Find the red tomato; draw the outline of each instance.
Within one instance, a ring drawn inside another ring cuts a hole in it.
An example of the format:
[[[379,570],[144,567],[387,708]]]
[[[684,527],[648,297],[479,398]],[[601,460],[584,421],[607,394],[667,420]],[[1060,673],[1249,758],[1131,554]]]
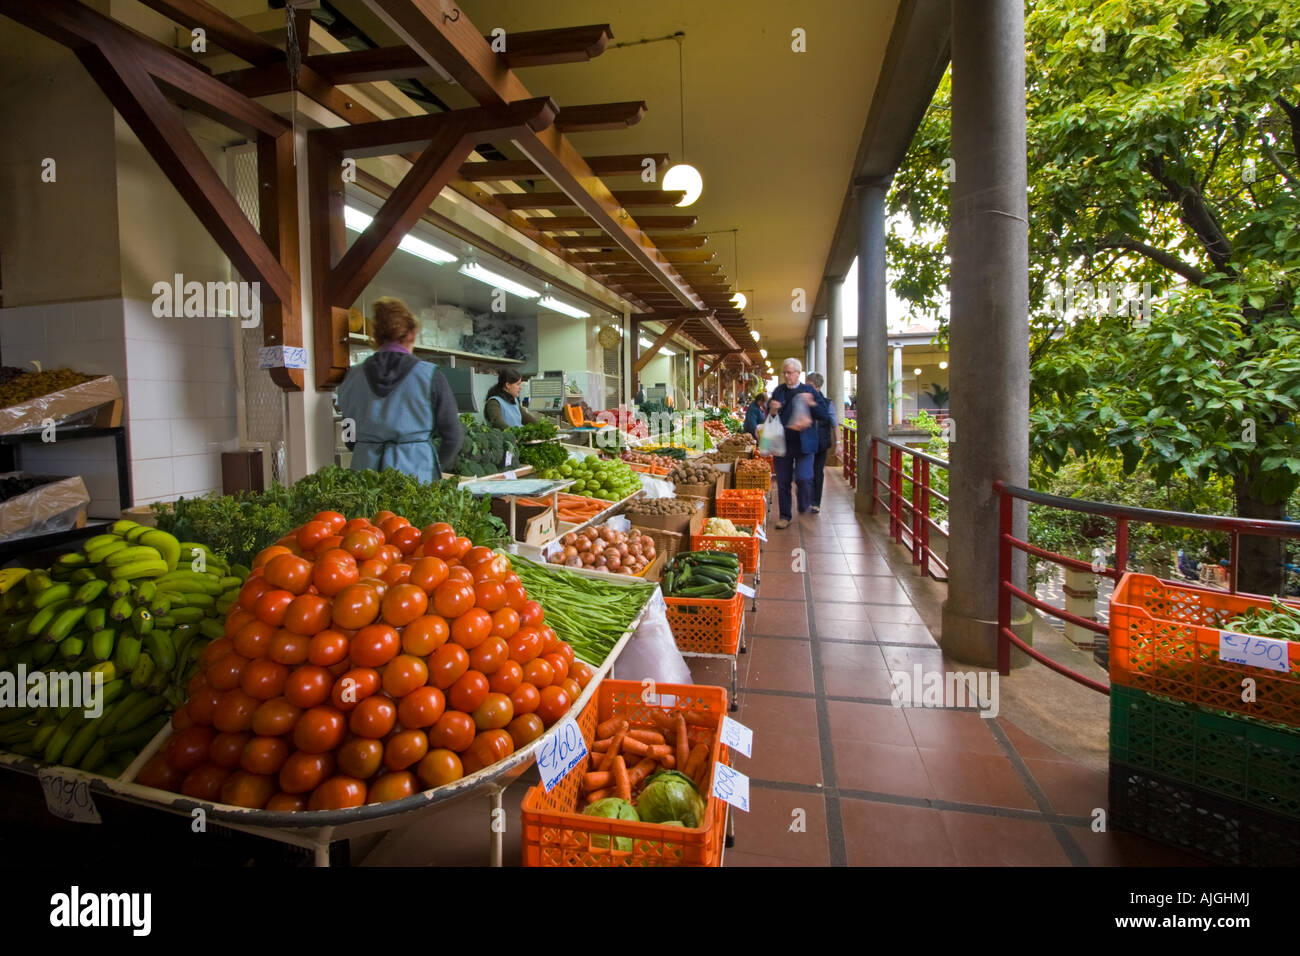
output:
[[[381,686],[381,676],[378,670],[370,668],[352,668],[339,676],[331,689],[330,700],[333,706],[340,711],[350,711],[361,701],[378,692]]]
[[[254,605],[253,611],[259,621],[276,628],[281,627],[289,607],[294,599],[295,595],[286,590],[276,588],[265,591],[257,600]]]
[[[426,728],[435,724],[445,711],[445,697],[437,687],[425,686],[414,690],[402,698],[398,705],[398,719],[404,728]]]
[[[439,558],[430,556],[418,558],[412,563],[409,583],[419,587],[427,593],[432,592],[447,579],[449,570],[445,562]]]
[[[507,595],[507,606],[518,612],[522,610],[528,601],[525,589],[519,583],[505,584]]]
[[[423,540],[423,544],[426,554],[448,562],[457,557],[458,549],[454,532],[449,531],[445,533],[425,534]]]
[[[469,586],[472,592],[474,582],[473,573],[468,569],[454,561],[449,564],[448,580],[463,584]]]
[[[374,559],[382,543],[378,535],[369,530],[355,530],[344,534],[341,544],[341,548],[349,553],[359,562]]]
[[[423,730],[411,729],[394,734],[385,741],[384,762],[388,769],[394,771],[404,770],[420,761],[428,751],[428,738]]]
[[[489,677],[489,683],[491,691],[507,694],[512,693],[523,681],[523,668],[517,661],[507,660],[502,663],[500,667],[491,673]]]
[[[223,692],[238,686],[244,668],[248,662],[247,658],[232,652],[210,666],[205,673],[209,686],[215,690]]]
[[[275,793],[275,777],[249,773],[241,769],[232,774],[223,784],[221,794],[221,801],[236,806],[254,809],[262,809]]]
[[[322,521],[328,524],[334,533],[338,533],[344,528],[347,523],[345,516],[336,511],[322,511],[313,516],[313,520]]]
[[[564,716],[570,708],[572,702],[567,694],[559,687],[549,686],[541,689],[540,694],[540,702],[536,712],[545,726],[549,727]]]
[[[465,774],[472,774],[478,770],[491,765],[513,752],[514,748],[513,740],[505,730],[493,729],[480,732],[462,758]]]
[[[489,693],[477,709],[472,713],[476,726],[479,730],[500,729],[505,728],[514,717],[513,706],[508,695],[501,693]]]
[[[231,773],[231,769],[207,763],[190,772],[181,783],[180,792],[185,795],[197,800],[215,802],[220,799],[222,787]]]
[[[351,777],[335,776],[324,782],[313,790],[308,801],[308,810],[333,810],[354,808],[365,804],[367,787],[364,782]]]
[[[268,775],[277,774],[287,759],[290,752],[288,742],[278,737],[253,737],[247,742],[240,756],[240,767],[249,773]]]
[[[261,702],[238,688],[224,692],[214,711],[213,718],[213,727],[219,732],[238,733],[251,729],[252,716]]]
[[[293,742],[298,750],[308,753],[323,753],[336,749],[344,739],[346,724],[343,715],[332,707],[322,706],[310,708],[302,713],[294,729]]]
[[[563,680],[568,676],[569,663],[562,654],[544,654],[541,659],[545,661],[550,666],[553,673],[553,678],[552,683],[558,683]]]
[[[400,562],[402,558],[402,554],[399,548],[391,544],[383,544],[377,551],[375,557],[386,565],[390,566]]]
[[[196,721],[189,715],[187,706],[183,705],[173,712],[169,721],[174,733],[194,725]],[[202,678],[202,674],[196,674],[195,677]]]
[[[308,805],[307,797],[300,794],[290,794],[281,792],[274,795],[267,802],[264,809],[268,811],[279,812],[301,812],[306,810]]]
[[[244,668],[239,685],[245,693],[259,701],[265,701],[281,696],[289,674],[289,668],[285,665],[267,659],[251,660]]]
[[[528,600],[520,610],[520,617],[522,626],[539,627],[544,623],[544,612],[539,602]]]
[[[428,660],[429,672],[429,683],[444,691],[449,688],[469,670],[469,656],[466,650],[458,644],[447,643],[438,648]]]
[[[360,629],[350,642],[350,657],[353,664],[364,667],[380,667],[395,657],[401,649],[401,638],[397,631],[387,624],[372,624]]]
[[[382,766],[384,746],[380,740],[361,737],[352,737],[344,743],[338,752],[338,767],[341,773],[362,780],[368,779],[378,772]]]
[[[339,631],[326,629],[314,634],[309,640],[308,647],[308,660],[316,666],[329,667],[340,662],[348,657],[350,645],[348,638]]]
[[[347,521],[341,531],[341,533],[345,534],[360,530],[375,533],[382,533],[371,520],[363,517],[357,517]]]
[[[273,558],[265,565],[264,578],[268,583],[277,588],[281,588],[294,594],[302,594],[311,582],[313,565],[305,559],[291,554],[283,554]]]
[[[448,703],[453,709],[467,713],[472,713],[479,707],[490,692],[487,677],[478,671],[470,670],[460,677],[449,689],[447,695]]]
[[[544,659],[536,658],[524,664],[524,680],[536,686],[539,690],[551,685],[555,679],[554,671]]]
[[[455,538],[454,542],[456,549],[454,557],[463,561],[464,557],[473,546],[472,540],[467,537],[460,536]]]
[[[187,712],[197,725],[211,725],[215,712],[216,706],[224,692],[209,686],[201,689],[191,697],[186,706]]]
[[[476,729],[473,719],[467,714],[453,710],[444,712],[427,736],[432,746],[449,750],[459,753],[467,749],[474,740]]]
[[[358,566],[358,572],[362,580],[373,578],[383,580],[383,576],[389,567],[387,563],[377,558],[372,558],[360,562]]]
[[[405,518],[390,512],[382,512],[383,518],[378,515],[371,522],[381,529],[385,536],[386,541],[391,542],[394,534],[402,528],[410,526],[410,522]]]
[[[469,650],[476,648],[490,636],[492,627],[492,619],[490,614],[481,608],[471,607],[453,621],[451,625],[451,640]]]
[[[474,606],[475,594],[472,587],[462,582],[455,581],[450,578],[434,591],[432,603],[436,613],[445,618],[452,620],[459,617]]]
[[[381,606],[382,619],[395,627],[403,627],[426,613],[429,601],[427,594],[419,587],[413,584],[399,584],[392,585],[384,597]]]
[[[486,675],[491,675],[509,660],[509,646],[505,640],[497,637],[489,637],[470,652],[470,663],[472,668]]]
[[[492,614],[493,622],[492,635],[508,640],[519,630],[520,622],[518,614],[513,608],[504,607]]]
[[[570,677],[575,679],[581,689],[585,689],[588,684],[594,675],[594,671],[592,667],[586,663],[581,661],[575,661],[570,670]]]
[[[207,752],[207,759],[212,765],[228,770],[232,770],[239,765],[240,755],[247,742],[251,739],[251,735],[247,733],[218,733],[212,739]]]
[[[199,659],[201,665],[204,670],[212,663],[234,650],[233,639],[239,628],[235,628],[230,634],[214,640],[203,649]],[[232,612],[226,623],[238,615],[243,615],[245,619],[240,622],[240,628],[244,624],[255,619],[252,615],[242,611]]]
[[[436,615],[424,615],[414,620],[403,629],[401,639],[403,652],[426,658],[439,647],[446,643],[450,635],[450,629],[445,619]]]
[[[332,604],[328,598],[315,594],[302,594],[295,598],[289,606],[283,620],[284,628],[294,633],[305,635],[313,635],[325,630],[331,624]]]
[[[291,673],[284,686],[284,695],[291,704],[302,709],[316,707],[328,699],[333,680],[328,670],[316,665],[306,664],[298,667]]]
[[[382,685],[385,692],[395,699],[400,699],[415,690],[426,685],[429,677],[429,671],[424,659],[411,655],[399,655],[385,665],[382,677]]]
[[[410,564],[398,563],[389,567],[382,573],[381,577],[390,587],[401,584],[406,584],[409,579],[411,568]],[[421,594],[425,593],[421,590]]]
[[[541,736],[545,728],[540,718],[534,713],[517,716],[513,719],[506,728],[512,738],[516,751]]]
[[[525,682],[520,684],[510,695],[512,704],[517,715],[532,713],[536,711],[540,704],[540,692],[533,684]]]
[[[352,630],[359,630],[375,620],[380,611],[380,597],[373,587],[360,583],[346,587],[335,596],[332,605],[332,617],[334,624],[341,628]]]
[[[307,660],[309,644],[309,638],[281,629],[271,640],[267,653],[267,658],[276,662],[291,666],[295,666]]]
[[[555,653],[561,644],[558,637],[553,629],[549,626],[543,625],[538,629],[543,638],[542,653],[547,654]]]
[[[135,782],[141,785],[158,789],[176,792],[182,784],[185,775],[171,765],[164,751],[159,751],[142,767],[136,778]]]
[[[570,645],[566,642],[560,641],[554,650],[544,650],[544,655],[557,654],[564,658],[570,669],[574,663],[576,658]],[[546,630],[550,630],[548,627],[543,630],[544,635]]]
[[[490,613],[499,611],[505,607],[507,597],[505,587],[497,581],[484,581],[475,586],[476,607]]]
[[[348,561],[331,560],[326,556],[317,561],[313,569],[312,581],[319,593],[327,597],[333,597],[348,586],[356,583],[360,576],[355,560],[345,553]]]
[[[242,656],[250,659],[267,657],[271,641],[279,629],[275,626],[256,619],[246,624],[237,631],[233,639],[233,647],[235,652]]]
[[[508,641],[510,649],[510,658],[522,664],[526,664],[539,656],[542,652],[543,641],[540,632],[531,627],[520,627]]]
[[[371,696],[359,702],[350,714],[348,725],[352,733],[360,737],[379,740],[387,736],[395,727],[398,717],[397,705],[387,697],[379,696]]]
[[[263,593],[274,588],[262,576],[248,578],[241,588],[237,602],[239,607],[251,613],[255,606],[256,601]]]
[[[295,752],[290,755],[280,770],[278,780],[281,790],[289,794],[308,793],[316,788],[333,773],[335,766],[335,757],[328,753],[312,754],[301,752]]]
[[[403,798],[414,794],[419,790],[415,774],[409,771],[397,771],[383,774],[374,780],[369,788],[366,803],[380,803]]]
[[[275,557],[286,554],[292,554],[291,550],[282,544],[277,544],[269,546],[258,553],[254,558],[251,565],[251,569],[256,570],[263,569],[266,564]]]
[[[431,789],[453,782],[464,775],[463,767],[459,756],[449,749],[441,748],[429,751],[417,766],[417,776],[424,786]]]
[[[334,533],[333,527],[325,521],[313,519],[302,526],[296,535],[299,546],[305,551],[311,551],[317,548],[321,541]]]
[[[259,736],[282,736],[291,733],[301,713],[301,709],[291,703],[284,697],[279,697],[263,701],[254,712],[251,727],[252,732]]]
[[[582,689],[578,682],[571,677],[569,677],[560,682],[557,686],[564,690],[571,700],[575,700],[580,696]]]
[[[394,535],[390,536],[389,541],[397,547],[404,556],[412,555],[422,542],[422,536],[419,530],[410,526],[399,528]]]

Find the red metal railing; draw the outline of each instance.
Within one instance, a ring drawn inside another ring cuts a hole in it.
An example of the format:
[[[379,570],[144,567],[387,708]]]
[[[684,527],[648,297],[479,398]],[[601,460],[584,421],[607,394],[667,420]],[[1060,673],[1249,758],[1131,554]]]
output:
[[[1300,523],[1221,516],[1211,516],[1114,505],[1053,495],[1008,485],[998,480],[993,488],[999,496],[999,525],[998,668],[1002,675],[1009,675],[1011,649],[1013,645],[1045,666],[1101,693],[1109,694],[1109,687],[1067,668],[1033,649],[1018,638],[1010,628],[1012,598],[1104,637],[1109,634],[1106,626],[1054,607],[1014,585],[1011,580],[1013,550],[1019,550],[1072,569],[1108,577],[1117,582],[1127,570],[1129,527],[1131,522],[1196,529],[1230,534],[1229,591],[1235,594],[1241,534],[1300,539]],[[1115,523],[1115,566],[1098,570],[1088,563],[1039,548],[1013,536],[1013,509],[1015,500],[1113,519]],[[1180,587],[1190,586],[1185,582],[1177,582]]]
[[[929,545],[932,531],[946,539],[949,533],[934,518],[931,507],[934,500],[948,504],[948,497],[931,486],[931,467],[946,471],[949,466],[947,461],[894,441],[871,436],[871,488],[872,514],[878,513],[877,506],[883,507],[889,516],[889,532],[894,541],[909,548],[913,563],[939,580],[947,580],[948,566]],[[889,447],[888,460],[880,458],[880,446]],[[879,476],[882,466],[887,475],[887,481]],[[933,575],[930,566],[937,568],[942,573]],[[904,483],[910,484],[909,494],[904,492]],[[887,490],[887,498],[880,495],[881,488]],[[910,459],[909,467],[904,466],[904,458]]]

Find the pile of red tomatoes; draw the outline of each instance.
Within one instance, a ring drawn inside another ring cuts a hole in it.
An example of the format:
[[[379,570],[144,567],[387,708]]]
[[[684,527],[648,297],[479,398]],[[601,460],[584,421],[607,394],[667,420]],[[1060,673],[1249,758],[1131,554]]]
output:
[[[594,673],[545,623],[542,606],[530,600],[506,557],[461,537],[445,522],[419,529],[390,512],[350,520],[335,512],[323,512],[260,555],[225,623],[224,635],[205,648],[185,704],[172,717],[173,733],[137,777],[137,782],[209,801],[277,811],[340,809],[396,799],[444,785],[497,762],[532,741],[568,712]]]

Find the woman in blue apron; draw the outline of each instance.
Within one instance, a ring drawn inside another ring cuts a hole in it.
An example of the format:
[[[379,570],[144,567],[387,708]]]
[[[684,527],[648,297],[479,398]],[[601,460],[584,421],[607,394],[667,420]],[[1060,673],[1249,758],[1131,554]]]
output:
[[[519,396],[522,389],[522,377],[518,371],[503,367],[498,373],[498,383],[489,390],[484,407],[484,417],[487,423],[493,427],[504,430],[538,422],[542,420],[541,416],[532,413],[521,405]]]
[[[350,369],[338,390],[337,404],[346,424],[353,422],[352,470],[380,470],[394,468],[427,483],[440,480],[443,470],[454,465],[463,440],[457,404],[449,384],[433,362],[422,361],[411,354],[418,324],[405,305],[398,299],[382,298],[374,302],[373,337],[378,350],[364,362]]]

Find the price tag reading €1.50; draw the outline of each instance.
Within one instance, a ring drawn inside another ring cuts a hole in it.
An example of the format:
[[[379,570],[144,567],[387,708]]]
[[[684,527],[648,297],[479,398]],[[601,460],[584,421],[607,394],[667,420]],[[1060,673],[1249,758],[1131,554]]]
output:
[[[719,762],[714,767],[712,794],[717,797],[745,812],[749,812],[749,777]]]
[[[537,764],[544,788],[548,792],[566,776],[588,753],[583,737],[575,721],[571,717],[563,720],[555,726],[538,751]]]
[[[45,768],[38,770],[38,778],[43,790],[49,812],[53,815],[66,821],[98,824],[102,823],[87,782],[83,780],[65,778],[56,771]]]
[[[747,757],[752,757],[753,730],[725,715],[724,715],[721,722],[720,735],[722,743]]]
[[[1289,672],[1289,642],[1282,639],[1243,634],[1227,631],[1220,631],[1219,657],[1221,661],[1236,663],[1284,672]]]

